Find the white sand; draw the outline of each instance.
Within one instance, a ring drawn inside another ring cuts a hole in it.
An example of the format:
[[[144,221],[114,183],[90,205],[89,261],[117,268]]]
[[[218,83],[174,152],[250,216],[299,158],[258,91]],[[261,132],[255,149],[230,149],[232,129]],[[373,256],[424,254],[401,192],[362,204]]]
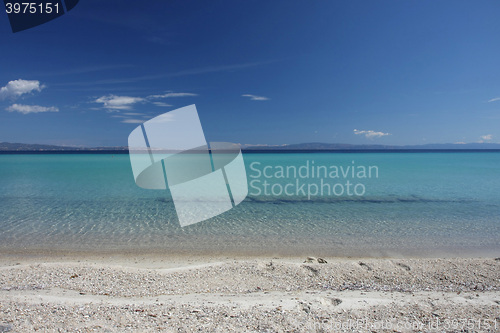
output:
[[[489,259],[328,259],[328,264],[303,263],[305,258],[236,258],[182,257],[168,258],[155,256],[145,257],[95,257],[47,258],[4,256],[0,258],[0,332],[65,331],[85,332],[90,331],[115,332],[133,331],[142,332],[226,332],[230,331],[267,332],[330,332],[334,331],[385,332],[436,332],[451,331],[500,332],[500,260]]]

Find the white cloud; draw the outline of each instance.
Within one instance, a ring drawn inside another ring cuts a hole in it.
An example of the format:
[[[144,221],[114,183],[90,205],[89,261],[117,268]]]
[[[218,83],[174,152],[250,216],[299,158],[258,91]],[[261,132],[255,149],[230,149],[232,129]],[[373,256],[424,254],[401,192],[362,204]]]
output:
[[[500,101],[500,97],[498,97],[494,98],[487,101],[490,102]]]
[[[385,136],[391,135],[390,133],[378,132],[376,132],[372,130],[360,130],[354,129],[354,134],[357,135],[365,135],[365,137],[369,139],[378,138]]]
[[[135,119],[125,119],[121,122],[123,123],[138,124],[140,123],[141,124],[145,122],[145,120]]]
[[[99,98],[94,101],[96,103],[102,103],[105,108],[112,110],[129,110],[132,108],[133,104],[144,101],[144,98],[126,96],[106,95],[108,96],[103,96]]]
[[[10,112],[18,112],[24,114],[36,113],[51,112],[57,112],[60,110],[56,107],[46,107],[35,105],[28,105],[14,104],[5,109]]]
[[[24,94],[30,93],[34,91],[41,91],[46,86],[41,85],[39,81],[35,80],[27,80],[17,79],[19,80],[9,81],[6,86],[0,88],[0,99],[12,98],[16,98]]]
[[[168,93],[157,95],[151,95],[147,97],[150,98],[164,98],[181,97],[198,96],[197,94],[191,93],[182,93],[166,92]]]
[[[142,116],[145,114],[139,113],[132,113],[126,112],[128,113],[123,113],[123,115],[132,116]]]
[[[268,97],[252,95],[253,94],[243,94],[242,97],[247,97],[251,99],[249,100],[260,101],[265,101],[270,99]]]
[[[154,105],[161,107],[171,107],[172,105],[162,102],[153,102]]]
[[[480,137],[481,141],[482,142],[487,141],[491,141],[493,139],[493,135],[489,134],[488,135],[484,135]]]
[[[92,102],[95,103],[101,103],[103,108],[107,109],[109,111],[114,111],[118,112],[123,111],[132,110],[134,104],[141,103],[151,103],[159,107],[170,107],[173,105],[159,101],[154,101],[154,99],[159,99],[175,97],[198,96],[197,94],[191,93],[184,93],[166,92],[165,94],[157,95],[152,95],[142,98],[144,97],[119,96],[111,94],[99,97]],[[139,113],[124,112],[123,115],[130,116],[140,116],[150,118],[150,116],[145,114]],[[128,119],[128,118],[121,122],[128,123],[142,123],[142,120],[134,119]]]

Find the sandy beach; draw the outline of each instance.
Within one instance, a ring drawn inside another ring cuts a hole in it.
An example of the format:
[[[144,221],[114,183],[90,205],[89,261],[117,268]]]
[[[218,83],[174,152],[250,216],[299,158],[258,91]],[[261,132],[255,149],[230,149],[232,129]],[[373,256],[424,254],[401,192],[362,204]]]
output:
[[[295,257],[231,257],[101,256],[57,256],[48,257],[5,255],[0,259],[0,332],[64,331],[77,332],[232,332],[458,332],[498,332],[500,328],[500,259],[491,258],[451,259],[397,259],[325,258],[327,263]]]

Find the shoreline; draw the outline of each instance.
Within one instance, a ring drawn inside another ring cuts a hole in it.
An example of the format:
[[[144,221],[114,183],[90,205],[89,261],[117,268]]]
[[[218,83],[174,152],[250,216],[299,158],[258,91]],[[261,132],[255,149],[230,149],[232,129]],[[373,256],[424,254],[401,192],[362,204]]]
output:
[[[87,247],[75,248],[62,247],[58,248],[14,248],[0,247],[0,263],[7,258],[14,260],[25,260],[29,259],[45,261],[62,260],[99,260],[103,258],[108,258],[130,260],[137,257],[143,257],[152,260],[179,260],[195,258],[202,261],[212,258],[261,259],[271,258],[290,259],[298,259],[313,256],[327,257],[336,260],[378,259],[475,259],[500,257],[499,246],[482,247],[478,246],[463,246],[459,248],[442,246],[424,249],[419,247],[398,248],[394,247],[377,247],[344,248],[330,244],[318,245],[309,240],[308,242],[296,243],[256,244],[252,243],[244,244],[212,244],[202,241],[186,246],[178,245],[152,247],[148,246],[134,248],[129,246],[107,247],[96,247],[91,249]]]
[[[47,330],[120,332],[127,331],[151,332],[161,330],[169,332],[204,330],[210,332],[239,331],[252,332],[259,331],[282,332],[287,330],[300,332],[317,331],[398,331],[402,332],[425,331],[443,331],[445,322],[457,321],[476,332],[492,332],[500,329],[500,258],[401,259],[397,258],[324,258],[328,263],[306,262],[305,257],[165,256],[146,255],[96,256],[17,256],[0,254],[0,331],[29,332],[36,329]],[[393,325],[390,330],[382,325]]]

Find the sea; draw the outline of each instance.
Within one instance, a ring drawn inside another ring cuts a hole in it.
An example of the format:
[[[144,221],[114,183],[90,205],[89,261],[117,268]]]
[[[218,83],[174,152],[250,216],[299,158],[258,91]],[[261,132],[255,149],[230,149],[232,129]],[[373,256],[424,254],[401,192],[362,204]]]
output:
[[[243,152],[249,193],[244,201],[224,213],[199,223],[181,228],[169,190],[149,190],[138,187],[135,182],[128,154],[0,154],[0,253],[69,253],[73,252],[138,254],[155,253],[166,255],[228,255],[364,257],[500,257],[500,151],[464,151],[332,152],[271,152]]]

